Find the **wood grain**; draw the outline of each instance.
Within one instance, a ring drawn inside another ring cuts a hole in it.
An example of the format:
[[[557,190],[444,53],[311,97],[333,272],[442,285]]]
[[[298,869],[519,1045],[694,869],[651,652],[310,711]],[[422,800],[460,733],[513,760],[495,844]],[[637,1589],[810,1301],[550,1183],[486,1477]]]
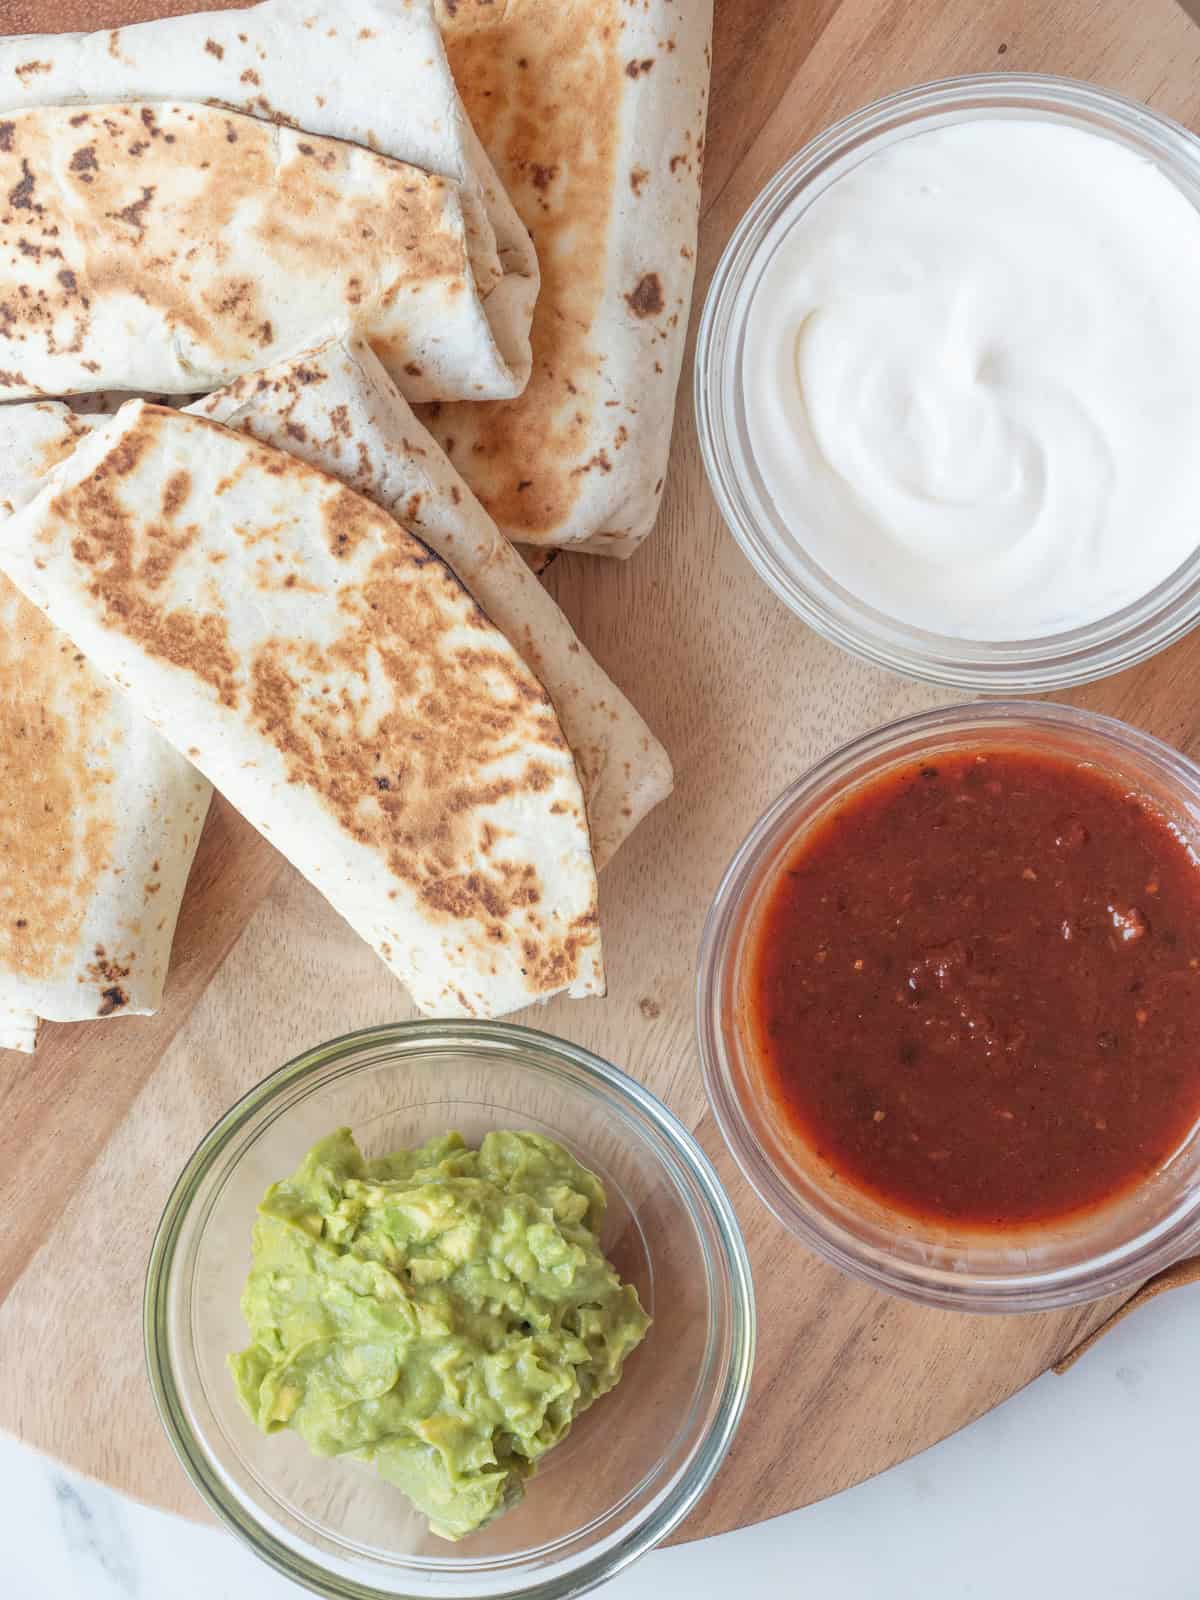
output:
[[[212,0],[202,7],[193,0],[0,0],[0,34],[8,35],[43,32],[93,31],[206,10],[239,9],[253,4],[256,0]]]
[[[124,1017],[104,1023],[43,1024],[35,1057],[26,1059],[0,1050],[5,1071],[0,1083],[0,1210],[21,1222],[0,1232],[0,1302],[58,1221],[64,1199],[82,1184],[91,1165],[127,1114],[139,1093],[285,863],[270,844],[219,796],[215,796],[198,848],[178,922],[163,1008],[154,1017]]]
[[[982,1319],[921,1310],[853,1283],[804,1253],[766,1214],[735,1173],[706,1112],[691,1021],[694,956],[705,911],[726,860],[764,805],[812,760],[870,725],[954,697],[888,677],[843,656],[803,628],[754,578],[721,524],[705,486],[685,384],[662,525],[628,566],[568,555],[556,562],[547,579],[590,648],[645,712],[676,760],[678,790],[622,850],[601,883],[611,993],[607,1002],[555,1003],[530,1021],[590,1046],[652,1086],[699,1134],[724,1176],[749,1241],[757,1283],[761,1341],[751,1406],[729,1461],[681,1536],[717,1533],[821,1498],[922,1449],[1010,1395],[1103,1320],[1111,1306],[1066,1316]],[[193,885],[166,1010],[158,1020],[94,1029],[7,1073],[0,1152],[10,1234],[0,1253],[0,1425],[145,1500],[195,1515],[199,1508],[157,1427],[143,1375],[139,1318],[142,1272],[156,1217],[187,1152],[229,1102],[298,1050],[345,1029],[409,1015],[404,997],[370,953],[307,886],[251,837],[228,835]],[[736,219],[776,166],[823,125],[882,93],[925,78],[1000,67],[1074,74],[1119,88],[1200,127],[1200,34],[1170,0],[719,0],[699,293]],[[1124,717],[1195,753],[1200,747],[1200,717],[1186,684],[1200,666],[1200,636],[1136,670],[1069,698]],[[112,22],[139,9],[127,0],[0,0],[0,26],[79,25],[87,14]],[[212,973],[242,921],[246,928],[232,957]]]

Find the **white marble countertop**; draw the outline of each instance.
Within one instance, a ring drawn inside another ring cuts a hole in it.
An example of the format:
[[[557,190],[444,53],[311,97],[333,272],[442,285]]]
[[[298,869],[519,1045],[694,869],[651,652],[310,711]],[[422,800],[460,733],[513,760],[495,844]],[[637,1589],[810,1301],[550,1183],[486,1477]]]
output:
[[[1161,1297],[1118,1328],[1065,1378],[1045,1377],[990,1416],[902,1467],[833,1500],[733,1535],[651,1555],[604,1591],[611,1600],[687,1600],[728,1594],[736,1580],[740,1600],[775,1600],[785,1579],[822,1600],[1007,1600],[1087,1596],[1087,1600],[1189,1600],[1200,1595],[1200,1557],[1192,1531],[1200,1415],[1200,1290],[1199,1286]],[[66,1473],[45,1459],[0,1435],[0,1596],[5,1600],[287,1600],[303,1592],[278,1578],[227,1536],[153,1512]]]

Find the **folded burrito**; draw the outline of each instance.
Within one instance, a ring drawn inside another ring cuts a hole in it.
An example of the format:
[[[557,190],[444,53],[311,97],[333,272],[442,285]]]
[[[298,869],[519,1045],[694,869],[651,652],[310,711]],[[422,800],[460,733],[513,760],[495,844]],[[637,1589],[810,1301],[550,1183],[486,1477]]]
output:
[[[508,366],[486,315],[484,298],[505,276],[492,236],[467,228],[458,188],[450,181],[364,148],[191,102],[134,103],[12,111],[0,124],[0,319],[0,398],[113,388],[190,393],[208,390],[312,340],[313,330],[359,327],[394,378],[416,397],[516,394],[524,378]]]
[[[520,400],[477,407],[444,406],[426,416],[430,427],[505,534],[530,546],[563,546],[622,557],[630,555],[655,522],[663,486],[693,285],[710,60],[712,0],[505,0],[436,0],[450,61],[469,113],[536,245],[544,279],[533,326],[534,369]]]
[[[335,475],[375,501],[446,561],[548,691],[579,770],[587,804],[595,862],[601,868],[649,811],[672,791],[670,758],[635,709],[577,639],[567,618],[483,509],[364,344],[335,341],[238,382],[197,404],[196,411],[282,448]]]
[[[595,877],[584,804],[574,761],[545,690],[444,564],[375,504],[297,458],[209,420],[135,400],[84,438],[27,505],[0,526],[0,568],[310,880],[406,984],[420,1009],[434,1015],[497,1015],[562,991],[574,997],[604,992]]]
[[[595,864],[602,868],[648,812],[671,793],[673,778],[669,757],[637,711],[578,640],[567,618],[493,523],[363,342],[336,340],[242,379],[189,408],[285,450],[336,476],[380,505],[446,561],[548,691],[576,761],[585,793]],[[31,461],[49,427],[58,446],[52,461],[38,469],[39,477],[102,417],[78,414],[62,403],[0,406],[0,454]]]
[[[162,738],[12,584],[0,576],[0,1048],[33,1051],[39,1018],[63,1021],[154,1012],[160,1005],[177,914],[211,795],[208,783]],[[75,447],[88,425],[62,421],[63,406],[24,406],[20,439],[7,438],[0,459],[0,515],[7,515],[29,499],[40,478]]]
[[[0,38],[0,114],[40,106],[191,100],[212,104],[319,135],[355,143],[443,178],[457,188],[468,231],[491,237],[505,273],[485,298],[496,340],[514,369],[528,371],[530,319],[538,285],[537,264],[529,238],[463,110],[429,0],[267,0],[253,7],[168,18],[87,34],[42,34]],[[60,0],[64,21],[88,8]]]

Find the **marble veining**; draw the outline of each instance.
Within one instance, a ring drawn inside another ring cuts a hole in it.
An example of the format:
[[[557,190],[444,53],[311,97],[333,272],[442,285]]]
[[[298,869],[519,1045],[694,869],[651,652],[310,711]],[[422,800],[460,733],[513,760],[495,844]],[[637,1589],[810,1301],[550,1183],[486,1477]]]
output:
[[[94,1492],[80,1480],[73,1480],[62,1472],[51,1469],[51,1486],[58,1515],[58,1531],[70,1561],[81,1572],[94,1571],[119,1594],[137,1600],[142,1593],[135,1545],[128,1532],[123,1503],[117,1495]]]
[[[1046,1377],[969,1429],[880,1478],[818,1506],[715,1540],[653,1554],[604,1592],[616,1600],[721,1600],[736,1589],[739,1600],[778,1600],[780,1573],[795,1573],[796,1591],[834,1600],[1042,1600],[1052,1596],[1087,1595],[1089,1600],[1189,1600],[1200,1595],[1200,1567],[1188,1532],[1194,1519],[1194,1441],[1200,1433],[1200,1387],[1195,1380],[1195,1352],[1200,1336],[1200,1285],[1161,1298],[1127,1321],[1064,1379]],[[0,1600],[296,1600],[305,1592],[279,1578],[227,1535],[149,1510],[78,1477],[0,1434]]]

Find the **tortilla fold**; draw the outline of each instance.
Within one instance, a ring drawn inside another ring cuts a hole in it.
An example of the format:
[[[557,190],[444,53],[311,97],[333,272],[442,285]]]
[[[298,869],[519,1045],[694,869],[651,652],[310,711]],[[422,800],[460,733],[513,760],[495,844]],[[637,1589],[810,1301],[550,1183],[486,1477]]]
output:
[[[548,691],[577,764],[586,799],[594,859],[601,869],[649,812],[672,792],[673,776],[669,757],[635,708],[578,640],[568,619],[485,512],[363,341],[338,339],[246,377],[188,408],[278,447],[334,475],[381,506],[446,561]],[[103,417],[78,414],[60,402],[0,407],[0,454],[33,462],[49,431],[57,448],[52,461],[40,466],[25,489],[26,498],[37,492],[39,478]]]
[[[663,489],[693,288],[710,65],[712,0],[474,0],[436,0],[449,56],[465,105],[536,245],[544,280],[533,323],[534,366],[530,383],[518,400],[469,407],[455,404],[431,409],[425,420],[503,532],[516,542],[628,558],[654,526]]]
[[[482,299],[504,276],[493,241],[467,229],[459,190],[445,179],[353,145],[194,103],[39,108],[11,113],[0,126],[0,310],[0,398],[71,394],[115,387],[169,393],[203,393],[312,340],[312,331],[356,327],[366,335],[394,378],[415,397],[514,395],[524,381],[506,365],[486,315]]]
[[[586,799],[596,868],[603,867],[646,814],[671,793],[673,777],[668,755],[634,707],[577,639],[569,621],[480,505],[364,343],[336,341],[239,381],[191,408],[285,450],[333,474],[380,505],[447,562],[549,693],[578,766]]]
[[[24,35],[0,40],[0,115],[37,107],[93,105],[127,102],[187,101],[223,107],[273,123],[361,146],[445,180],[456,193],[474,258],[496,257],[501,273],[477,288],[492,338],[508,376],[505,393],[520,393],[530,370],[529,328],[540,279],[532,244],[464,112],[428,0],[266,0],[248,9],[208,11],[87,34]],[[91,387],[137,387],[118,374],[112,382]],[[320,331],[310,328],[307,343]]]
[[[432,1015],[495,1016],[562,991],[575,997],[604,992],[595,874],[576,766],[545,690],[444,564],[374,503],[283,451],[203,418],[135,401],[86,436],[29,503],[0,527],[0,567],[178,749],[299,868],[405,983],[419,1008]]]
[[[5,577],[0,576],[0,938],[0,1048],[33,1051],[39,1019],[66,1021],[155,1012],[161,1002],[178,911],[211,796],[209,784],[124,699]],[[23,407],[22,442],[8,439],[0,463],[0,515],[29,500],[41,476],[72,449],[87,427],[62,421],[63,406]]]

